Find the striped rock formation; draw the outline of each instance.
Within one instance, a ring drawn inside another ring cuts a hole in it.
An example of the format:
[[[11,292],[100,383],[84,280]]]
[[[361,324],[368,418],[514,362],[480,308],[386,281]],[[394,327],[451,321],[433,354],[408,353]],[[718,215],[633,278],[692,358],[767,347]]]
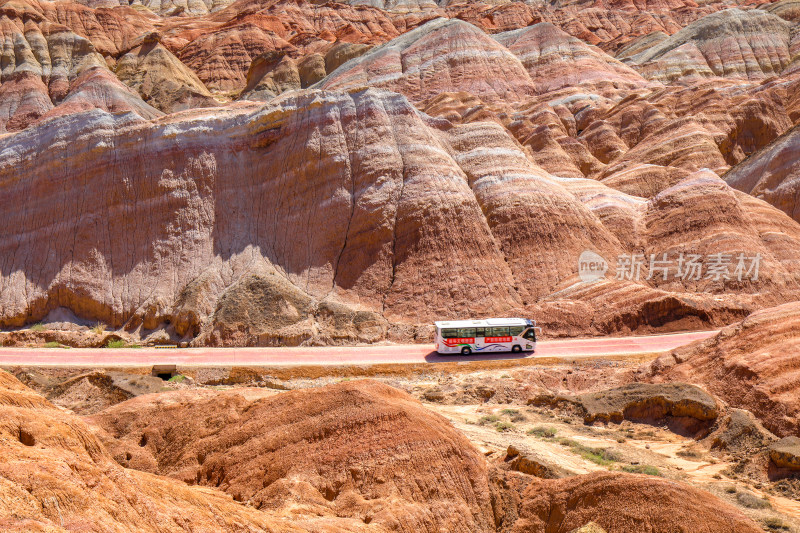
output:
[[[687,77],[735,77],[756,80],[779,75],[791,61],[789,47],[791,36],[791,24],[776,15],[759,10],[743,11],[739,9],[728,9],[705,17],[682,29],[670,37],[634,55],[628,56],[625,60],[637,68],[645,77],[666,82]]]
[[[518,101],[536,93],[536,88],[518,58],[503,46],[477,28],[465,22],[455,20],[437,19],[411,31],[346,63],[319,83],[318,88],[344,90],[368,86],[382,88],[402,93],[414,102],[420,102],[444,92],[465,91],[487,102]]]
[[[796,369],[800,343],[800,304],[794,302],[788,304],[758,311],[739,323],[726,328],[712,338],[677,350],[655,361],[646,371],[656,382],[682,380],[700,383],[708,390],[717,395],[731,406],[749,410],[771,431],[781,437],[797,435],[800,430],[800,378]]]
[[[588,45],[576,38],[569,35],[550,23],[540,23],[526,28],[500,33],[492,36],[500,43],[518,56],[533,80],[539,94],[566,87],[587,86],[597,91],[601,91],[605,88],[626,88],[633,89],[646,87],[648,83],[635,71],[598,49]]]
[[[241,91],[247,82],[246,78],[251,62],[263,54],[283,51],[297,61],[312,54],[325,54],[338,44],[344,43],[373,45],[386,42],[409,29],[435,17],[435,14],[389,14],[381,10],[366,6],[355,8],[343,3],[311,4],[286,0],[272,1],[249,0],[237,3],[206,17],[196,18],[193,24],[186,24],[179,18],[168,19],[161,28],[164,44],[185,64],[192,69],[209,89],[223,93]]]
[[[0,131],[16,131],[40,120],[94,108],[112,112],[132,112],[143,118],[154,118],[162,113],[148,105],[127,87],[107,68],[105,60],[95,49],[91,42],[60,25],[46,21],[37,26],[32,24],[23,29],[23,15],[14,20],[4,17],[0,30],[5,43],[1,53],[3,68],[0,74]]]
[[[276,395],[250,388],[223,392],[206,390],[184,391],[162,395],[145,395],[112,407],[87,420],[103,429],[102,437],[112,454],[129,467],[173,477],[187,483],[220,488],[241,502],[248,502],[252,507],[296,520],[304,515],[337,520],[346,532],[348,523],[369,524],[369,530],[430,532],[451,531],[494,532],[485,457],[444,418],[428,410],[404,392],[375,381],[364,380]]]
[[[729,171],[724,177],[725,181],[733,187],[763,199],[780,209],[800,223],[800,128],[796,127],[780,138]]]
[[[325,317],[341,315],[345,339],[378,340],[386,334],[386,322],[419,324],[469,311],[495,315],[542,311],[535,305],[559,306],[561,300],[585,302],[574,310],[590,331],[657,327],[692,316],[708,326],[748,313],[754,306],[781,303],[799,292],[800,226],[767,204],[733,190],[711,172],[695,173],[649,200],[621,193],[593,180],[560,178],[543,171],[499,123],[479,122],[457,126],[419,113],[402,95],[372,89],[349,93],[318,91],[288,94],[264,106],[243,103],[217,110],[185,112],[153,121],[95,111],[63,117],[0,140],[0,182],[12,208],[2,212],[0,300],[3,327],[35,322],[62,306],[82,317],[132,329],[166,327],[199,343],[219,344],[324,341]],[[759,279],[736,279],[733,263],[729,280],[623,279],[585,288],[578,278],[577,260],[589,248],[611,263],[622,254],[761,254]],[[673,299],[661,318],[642,310],[642,304]],[[608,310],[602,295],[620,294],[620,304]],[[255,309],[275,309],[262,317]]]
[[[40,27],[38,33],[51,33],[56,30],[47,30],[47,26],[54,25],[62,32],[65,28],[91,43],[93,50],[107,58],[115,57],[131,48],[144,35],[154,30],[157,17],[127,6],[119,6],[112,9],[94,9],[76,2],[62,1],[53,2],[36,0],[28,0],[20,1],[6,0],[1,3],[4,16],[0,25],[5,36],[6,49],[3,54],[9,54],[13,47],[9,47],[14,41],[9,38],[15,32],[22,34],[27,33],[34,27]]]

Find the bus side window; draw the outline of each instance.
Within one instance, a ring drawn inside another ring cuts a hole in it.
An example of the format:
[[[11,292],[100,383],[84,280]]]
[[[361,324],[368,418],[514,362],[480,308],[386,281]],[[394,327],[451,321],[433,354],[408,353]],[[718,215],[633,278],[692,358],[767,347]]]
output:
[[[471,338],[475,337],[475,328],[461,328],[457,330],[459,334],[458,336],[461,338]]]
[[[524,327],[520,326],[513,326],[509,328],[509,335],[514,336],[519,336],[523,333]]]
[[[534,328],[530,328],[524,333],[523,337],[528,340],[535,342],[536,342],[536,337]]]
[[[453,328],[449,328],[451,329],[442,329],[442,337],[445,338],[457,338],[458,336],[458,330]]]
[[[486,332],[491,334],[488,336],[498,337],[509,336],[509,327],[495,327],[493,328],[486,328],[490,331]]]
[[[475,335],[477,337],[484,337],[486,336],[485,329],[486,328],[476,328]]]

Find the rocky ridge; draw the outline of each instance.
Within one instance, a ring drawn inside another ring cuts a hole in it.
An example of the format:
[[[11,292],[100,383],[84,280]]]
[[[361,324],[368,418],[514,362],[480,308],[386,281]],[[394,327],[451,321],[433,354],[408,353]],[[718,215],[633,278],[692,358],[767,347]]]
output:
[[[217,345],[366,342],[428,338],[428,323],[454,307],[484,314],[537,315],[554,334],[589,334],[721,326],[762,307],[797,299],[797,225],[763,203],[732,190],[717,177],[741,162],[727,177],[731,185],[752,183],[753,162],[785,146],[800,115],[796,58],[799,43],[791,8],[715,3],[700,7],[680,2],[651,2],[643,6],[560,2],[556,9],[513,2],[485,5],[304,3],[270,0],[141,6],[35,2],[5,3],[3,33],[20,46],[4,48],[0,121],[9,133],[2,141],[1,190],[19,208],[5,213],[6,228],[24,228],[0,235],[7,258],[0,273],[0,323],[6,328],[27,326],[64,309],[85,320],[123,327],[144,339]],[[649,259],[682,254],[762,257],[758,279],[667,279],[651,274]],[[585,249],[601,256],[613,269],[597,284],[579,283],[576,260]],[[791,214],[791,180],[777,176],[758,190],[739,186]],[[639,282],[616,275],[613,264],[626,256],[643,258],[646,264]],[[102,198],[79,201],[87,195],[65,185],[77,176]],[[36,240],[52,233],[63,240],[47,251]],[[691,48],[707,67],[690,66],[681,54]],[[448,257],[468,257],[452,278]],[[90,229],[102,217],[120,222],[112,228]],[[126,244],[109,238],[121,231],[133,236]],[[32,178],[22,182],[11,177],[21,169]],[[393,91],[376,97],[366,86]],[[776,179],[786,184],[773,195]]]
[[[276,520],[238,504],[229,496],[217,490],[192,488],[178,481],[120,467],[93,434],[89,427],[74,415],[64,413],[5,372],[0,371],[0,444],[3,450],[0,460],[0,527],[5,531],[65,531],[69,530],[102,531],[135,529],[139,531],[210,531],[215,530],[288,532],[305,530],[281,520]]]
[[[733,190],[711,172],[695,173],[649,200],[627,195],[592,180],[563,179],[545,172],[500,124],[479,122],[456,126],[420,113],[401,95],[371,89],[349,93],[318,91],[285,95],[266,106],[243,104],[212,112],[191,111],[150,122],[127,115],[113,116],[96,111],[70,116],[1,140],[7,197],[26,209],[9,214],[0,242],[8,252],[0,294],[6,327],[43,319],[60,307],[129,330],[168,327],[177,335],[212,344],[257,344],[330,339],[374,341],[387,337],[387,321],[425,323],[457,306],[480,306],[486,314],[532,313],[565,300],[582,301],[591,308],[593,300],[619,294],[630,306],[593,319],[602,329],[634,329],[650,322],[633,308],[658,299],[673,301],[652,327],[693,315],[707,325],[747,314],[751,307],[790,298],[799,287],[793,258],[800,254],[800,227],[770,205]],[[760,253],[759,279],[607,280],[597,284],[579,284],[575,266],[582,251],[591,247],[609,260],[638,248],[645,252]],[[106,212],[116,213],[113,234],[123,232],[132,238],[97,240],[87,233],[67,238],[76,226],[91,231],[88,221]],[[51,211],[45,198],[56,199],[79,167],[95,169],[83,174],[84,187],[65,189],[73,197],[60,212]],[[299,199],[330,198],[310,216],[296,207]],[[740,293],[726,308],[702,294]],[[84,190],[104,191],[101,201],[83,202]],[[25,255],[12,252],[21,246],[16,228],[26,228]],[[682,246],[691,231],[699,231],[692,249]],[[465,257],[456,272],[446,257]],[[20,170],[29,175],[24,183],[9,178]],[[306,247],[293,246],[298,235],[306,235]],[[269,313],[245,311],[254,302]],[[48,160],[59,165],[58,173],[47,172]],[[39,194],[34,204],[29,192],[32,183]],[[48,244],[53,237],[63,244],[53,250]],[[137,178],[116,182],[116,175]]]
[[[725,181],[735,188],[761,198],[785,212],[795,220],[800,222],[800,205],[797,200],[800,175],[800,167],[798,155],[800,148],[800,128],[794,127],[780,138],[732,169],[724,175]]]
[[[705,341],[677,350],[655,361],[646,371],[655,381],[680,380],[698,382],[732,406],[749,410],[771,431],[780,437],[796,435],[800,426],[798,421],[797,390],[800,385],[796,369],[800,308],[796,302],[754,313],[742,322],[723,329],[719,334]]]

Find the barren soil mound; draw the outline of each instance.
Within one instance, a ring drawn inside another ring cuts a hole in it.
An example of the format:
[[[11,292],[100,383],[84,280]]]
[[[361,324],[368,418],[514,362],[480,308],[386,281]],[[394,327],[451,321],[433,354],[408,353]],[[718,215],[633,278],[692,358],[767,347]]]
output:
[[[606,473],[598,473],[555,480],[536,480],[530,483],[524,492],[518,520],[511,530],[515,533],[539,533],[574,530],[593,521],[608,532],[645,533],[690,531],[694,533],[755,533],[761,530],[737,510],[707,493],[680,483],[643,475]]]
[[[800,303],[791,303],[754,313],[740,323],[724,329],[714,337],[676,350],[658,359],[644,370],[653,380],[661,382],[678,380],[698,383],[733,406],[751,411],[771,431],[779,436],[797,435],[800,430],[800,374],[797,369],[800,358]]]
[[[112,531],[171,532],[186,531],[287,532],[304,530],[234,502],[228,495],[215,490],[189,487],[178,481],[120,467],[111,457],[86,424],[77,417],[58,409],[5,372],[0,371],[0,531],[76,531],[107,532]]]
[[[203,485],[221,488],[239,501],[288,514],[296,512],[354,518],[390,529],[419,532],[458,531],[488,531],[492,529],[486,465],[483,456],[443,418],[429,411],[405,393],[374,381],[354,381],[317,389],[293,391],[264,397],[261,391],[250,389],[226,391],[188,391],[142,396],[113,407],[89,419],[106,430],[113,454],[121,463]]]

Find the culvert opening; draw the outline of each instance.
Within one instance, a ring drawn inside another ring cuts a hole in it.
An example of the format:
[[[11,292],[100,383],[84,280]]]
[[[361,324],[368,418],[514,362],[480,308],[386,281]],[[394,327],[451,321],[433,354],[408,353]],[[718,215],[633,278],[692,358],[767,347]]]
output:
[[[167,381],[179,373],[177,373],[176,365],[154,365],[151,372],[151,376],[157,377],[164,381]]]

